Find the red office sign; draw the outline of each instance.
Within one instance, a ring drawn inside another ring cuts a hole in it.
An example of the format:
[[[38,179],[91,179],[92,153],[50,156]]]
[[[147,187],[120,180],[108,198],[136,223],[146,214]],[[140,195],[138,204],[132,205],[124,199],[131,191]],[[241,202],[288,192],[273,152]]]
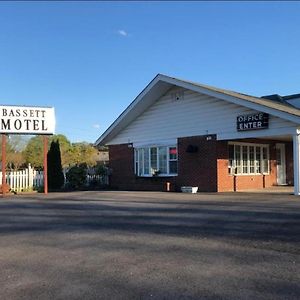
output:
[[[260,112],[258,113],[237,116],[237,131],[260,130],[258,129],[267,129],[269,124],[269,115],[265,113]]]

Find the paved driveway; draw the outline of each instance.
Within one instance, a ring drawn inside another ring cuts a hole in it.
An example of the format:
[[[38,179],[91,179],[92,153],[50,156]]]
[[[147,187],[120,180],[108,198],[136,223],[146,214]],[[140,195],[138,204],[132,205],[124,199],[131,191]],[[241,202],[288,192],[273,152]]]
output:
[[[0,299],[187,299],[300,299],[300,198],[291,195],[231,193],[227,194],[195,194],[132,192],[79,192],[73,193],[26,196],[16,196],[0,201]]]

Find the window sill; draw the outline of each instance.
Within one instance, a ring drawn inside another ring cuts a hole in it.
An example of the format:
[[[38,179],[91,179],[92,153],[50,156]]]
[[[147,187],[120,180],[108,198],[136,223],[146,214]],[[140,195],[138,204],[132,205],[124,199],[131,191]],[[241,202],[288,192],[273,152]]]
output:
[[[270,173],[250,173],[248,174],[229,174],[227,175],[234,176],[257,176],[270,175]]]
[[[158,178],[163,177],[161,178],[168,177],[175,177],[179,175],[177,174],[160,174],[158,175],[153,175],[155,176],[147,175],[136,175],[137,178]]]

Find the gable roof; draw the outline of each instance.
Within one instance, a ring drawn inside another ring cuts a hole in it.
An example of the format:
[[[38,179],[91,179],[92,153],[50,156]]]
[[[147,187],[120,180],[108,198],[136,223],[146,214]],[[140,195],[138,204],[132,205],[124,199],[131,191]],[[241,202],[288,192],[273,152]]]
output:
[[[168,92],[173,86],[177,86],[226,101],[250,108],[251,109],[264,112],[283,119],[300,124],[300,110],[284,102],[275,101],[265,98],[261,98],[240,93],[193,82],[172,77],[167,76],[162,74],[158,74],[119,116],[103,134],[99,137],[95,143],[95,146],[99,146],[104,145],[115,136],[141,114],[150,106],[162,96]]]

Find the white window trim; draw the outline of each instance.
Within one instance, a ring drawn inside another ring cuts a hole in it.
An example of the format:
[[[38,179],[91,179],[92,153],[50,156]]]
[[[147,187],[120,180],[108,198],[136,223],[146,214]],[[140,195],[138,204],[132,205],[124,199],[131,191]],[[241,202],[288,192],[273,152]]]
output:
[[[270,145],[268,144],[249,143],[241,142],[228,142],[228,145],[247,146],[247,147],[252,146],[254,146],[254,161],[256,161],[256,150],[255,152],[256,147],[260,147],[260,164],[261,172],[256,172],[256,166],[254,165],[255,172],[254,173],[250,173],[250,152],[248,147],[247,149],[247,171],[249,171],[249,173],[243,173],[243,154],[242,147],[240,150],[240,168],[242,171],[241,173],[230,173],[230,175],[246,176],[269,175],[270,173],[270,148],[269,150]],[[262,172],[263,164],[263,150],[264,146],[267,150],[268,171],[266,172]],[[234,158],[233,160],[235,165],[235,150],[234,152]]]
[[[171,146],[177,147],[177,139],[169,139],[165,140],[153,140],[145,142],[134,142],[133,145],[134,148],[138,148],[155,147],[162,147],[160,146],[173,147]]]
[[[149,154],[149,173],[151,173],[151,148],[157,148],[156,154],[157,156],[157,161],[158,171],[159,169],[159,153],[158,148],[161,147],[166,147],[167,149],[167,170],[169,170],[169,166],[170,156],[169,149],[171,148],[175,148],[178,150],[178,148],[176,144],[160,145],[162,144],[156,145],[149,145],[148,143],[148,145],[137,147],[134,148],[134,171],[136,176],[141,177],[173,177],[178,176],[178,171],[175,175],[175,173],[160,173],[156,175],[150,174],[144,174],[144,155],[142,156],[143,170],[142,174],[141,175],[137,174],[139,173],[139,163],[138,150],[148,148]],[[178,152],[177,153],[177,160],[171,160],[173,161],[177,161],[178,163]]]

